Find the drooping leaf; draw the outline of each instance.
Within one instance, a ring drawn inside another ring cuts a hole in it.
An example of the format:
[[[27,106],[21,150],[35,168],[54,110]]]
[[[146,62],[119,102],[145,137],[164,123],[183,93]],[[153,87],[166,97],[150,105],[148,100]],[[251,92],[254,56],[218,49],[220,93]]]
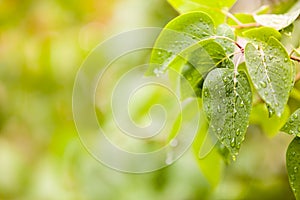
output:
[[[220,182],[222,170],[223,168],[222,159],[218,152],[218,149],[214,147],[215,145],[214,141],[211,140],[210,135],[208,135],[208,124],[203,113],[201,115],[200,129],[194,141],[193,146],[193,151],[197,161],[197,163],[203,175],[207,180],[209,184],[212,188],[215,188],[218,184]],[[206,156],[201,156],[201,152],[203,148],[208,148],[208,150],[203,150],[208,152],[204,155]],[[202,147],[205,145],[207,147]]]
[[[281,129],[281,131],[283,131],[289,134],[294,135],[300,137],[300,109],[299,109],[295,111],[289,118],[285,124]]]
[[[263,131],[267,136],[272,137],[276,135],[282,127],[288,118],[290,114],[290,111],[288,106],[285,106],[285,108],[283,113],[281,117],[276,116],[278,115],[274,115],[271,117],[269,117],[269,114],[267,109],[265,105],[263,104],[258,104],[252,108],[252,111],[250,117],[250,124],[256,124],[260,126]]]
[[[262,42],[254,44],[250,43],[246,44],[245,53],[246,66],[251,79],[255,88],[258,92],[260,96],[266,103],[270,109],[269,111],[274,111],[279,117],[283,113],[285,105],[287,103],[293,80],[293,66],[285,49],[278,40],[271,36],[268,42]]]
[[[166,26],[159,36],[154,46],[151,57],[150,62],[150,67],[148,73],[154,75],[158,75],[165,72],[171,62],[175,59],[178,54],[188,47],[196,43],[202,39],[210,36],[214,34],[214,25],[212,19],[207,15],[201,12],[192,12],[180,16],[174,19],[170,22]]]
[[[295,137],[288,147],[286,154],[286,164],[289,180],[290,184],[296,198],[296,199],[300,199],[300,139],[299,137]]]
[[[235,46],[232,41],[228,40],[228,38],[234,41],[235,37],[235,36],[230,26],[226,24],[220,24],[216,29],[216,35],[219,36],[226,37],[226,39],[218,38],[215,40],[219,43],[220,43],[226,52],[227,55],[231,57],[234,52],[235,48]]]
[[[259,28],[255,28],[248,30],[243,33],[243,36],[250,39],[255,41],[259,41],[268,42],[268,40],[271,38],[269,37],[274,37],[279,40],[281,39],[281,35],[278,31],[273,28],[267,27],[261,27]]]
[[[225,1],[212,0],[206,1],[208,0],[168,0],[169,3],[180,13],[186,13],[192,11],[202,11],[206,13],[213,18],[213,19],[216,24],[220,24],[225,22],[225,16],[222,12],[221,10],[225,8],[229,8],[233,6],[236,1],[237,0],[223,0]]]
[[[300,13],[300,9],[295,11],[284,14],[272,14],[254,15],[254,17],[255,21],[260,24],[264,26],[271,27],[277,30],[280,30],[286,27],[287,27],[295,21],[298,17]]]
[[[200,98],[202,89],[203,81],[204,77],[213,69],[217,67],[222,67],[233,68],[233,64],[231,60],[227,58],[227,56],[221,45],[213,39],[210,39],[201,41],[195,45],[194,45],[182,52],[178,58],[182,58],[186,60],[186,64],[183,67],[181,72],[183,76],[181,78],[180,84],[181,90],[181,95],[182,99],[192,96],[191,91],[187,90],[191,85],[194,90],[193,94],[194,93]],[[184,82],[182,79],[185,79]],[[189,84],[188,86],[185,84]]]
[[[234,160],[239,151],[241,143],[244,139],[246,131],[248,126],[250,113],[252,104],[252,95],[251,88],[246,75],[243,71],[236,72],[232,69],[223,69],[217,68],[210,72],[204,81],[203,92],[203,108],[210,123],[210,126],[209,130],[217,136],[219,140],[229,151]]]

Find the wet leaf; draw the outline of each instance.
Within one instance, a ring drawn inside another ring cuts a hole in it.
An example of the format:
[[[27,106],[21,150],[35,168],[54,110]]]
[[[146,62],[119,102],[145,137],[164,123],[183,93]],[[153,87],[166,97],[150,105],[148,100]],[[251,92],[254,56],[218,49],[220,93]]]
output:
[[[249,118],[252,104],[252,95],[251,88],[246,75],[243,71],[236,72],[232,69],[221,69],[217,68],[210,72],[204,82],[202,98],[203,96],[203,108],[210,123],[209,131],[213,132],[219,140],[229,151],[233,159],[234,160],[239,151],[241,143],[243,142],[249,122]]]
[[[295,11],[284,14],[272,14],[254,15],[254,17],[255,21],[260,24],[264,26],[271,27],[277,30],[280,30],[286,27],[287,27],[295,21],[298,17],[300,13],[300,9]]]
[[[166,26],[159,36],[154,46],[151,57],[150,62],[150,68],[147,74],[157,75],[157,76],[165,72],[171,62],[175,59],[178,54],[188,47],[198,42],[203,39],[213,35],[214,33],[214,25],[212,19],[207,15],[201,12],[192,12],[180,16],[174,19],[168,24]]]
[[[262,42],[254,44],[250,43],[247,44],[245,50],[245,57],[247,70],[255,88],[258,92],[260,96],[266,103],[269,107],[272,115],[273,110],[279,117],[283,113],[284,109],[289,97],[289,95],[294,77],[293,76],[293,66],[285,49],[278,40],[271,36],[268,42]]]
[[[233,6],[236,1],[237,0],[223,0],[225,1],[212,0],[206,1],[208,0],[168,0],[169,3],[180,13],[186,13],[192,11],[201,11],[206,13],[213,18],[213,19],[216,24],[220,24],[225,22],[225,17],[226,17],[222,12],[221,10],[225,8],[229,8]]]
[[[183,76],[182,77],[180,82],[181,94],[182,99],[192,96],[191,92],[199,97],[201,96],[202,87],[203,83],[203,80],[206,76],[208,72],[217,67],[229,68],[233,68],[233,64],[230,59],[228,59],[226,54],[221,45],[213,39],[204,40],[189,48],[182,52],[178,58],[183,58],[187,61],[181,72]],[[187,90],[191,87],[191,85],[195,92]],[[184,82],[182,79],[185,79]]]
[[[233,42],[235,38],[235,36],[230,26],[226,24],[220,24],[216,29],[216,34],[217,36],[221,36],[226,37],[226,39],[218,38],[217,37],[216,41],[221,44],[225,51],[228,56],[232,56],[233,52],[234,54],[235,46]],[[229,40],[227,38],[231,39],[232,41]]]
[[[295,111],[289,118],[285,124],[281,129],[281,131],[283,131],[289,134],[294,135],[300,137],[300,109],[299,109]]]
[[[299,137],[295,137],[288,147],[286,154],[286,164],[289,180],[290,184],[296,198],[296,199],[300,199],[300,139]]]

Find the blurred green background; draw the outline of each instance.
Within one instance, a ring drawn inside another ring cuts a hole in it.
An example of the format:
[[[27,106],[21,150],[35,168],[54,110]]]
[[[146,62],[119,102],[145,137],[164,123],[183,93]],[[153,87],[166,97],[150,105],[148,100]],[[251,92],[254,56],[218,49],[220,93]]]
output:
[[[72,115],[72,89],[76,73],[85,57],[100,42],[112,35],[132,28],[152,26],[162,27],[170,20],[178,15],[164,0],[93,0],[77,1],[67,0],[63,1],[55,0],[0,0],[0,199],[29,200],[33,199],[54,200],[62,199],[79,200],[120,200],[151,199],[168,200],[221,199],[293,199],[285,168],[285,151],[292,137],[282,134],[264,134],[278,122],[267,121],[265,108],[256,108],[252,117],[252,123],[257,124],[250,127],[238,158],[236,162],[229,166],[224,166],[224,173],[221,177],[220,184],[215,188],[211,187],[202,174],[192,152],[188,152],[172,166],[152,173],[137,175],[121,173],[108,168],[97,162],[84,148],[78,138]],[[295,89],[289,103],[292,112],[300,105],[299,91]],[[296,37],[295,43],[299,42],[299,22],[295,25]],[[247,4],[240,4],[235,10],[247,8]],[[260,125],[260,117],[266,121]],[[212,170],[211,174],[217,173]]]

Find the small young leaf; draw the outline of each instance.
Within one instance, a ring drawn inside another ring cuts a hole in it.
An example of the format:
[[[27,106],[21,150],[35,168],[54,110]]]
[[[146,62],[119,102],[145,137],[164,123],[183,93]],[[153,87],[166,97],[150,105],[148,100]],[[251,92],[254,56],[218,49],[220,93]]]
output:
[[[209,73],[204,82],[202,98],[203,96],[203,108],[210,123],[210,127],[209,131],[213,132],[217,136],[219,140],[229,151],[234,160],[239,151],[241,143],[242,143],[249,123],[249,119],[252,103],[252,95],[251,88],[246,75],[243,71],[235,73],[233,69],[222,69],[218,68]]]
[[[216,35],[218,36],[222,36],[230,39],[234,41],[235,37],[235,36],[230,26],[226,24],[222,24],[218,26],[216,30]],[[234,54],[235,46],[232,41],[230,41],[227,39],[217,38],[216,41],[221,44],[225,51],[228,56],[232,56],[233,52]]]
[[[251,43],[246,44],[245,53],[246,66],[252,81],[261,98],[263,99],[270,108],[272,110],[280,117],[283,112],[286,104],[288,100],[290,89],[291,91],[291,84],[293,80],[293,66],[285,49],[278,40],[272,37],[266,42],[260,42],[255,45]]]
[[[261,27],[259,28],[255,28],[248,30],[243,33],[243,36],[250,39],[255,41],[259,41],[268,42],[268,41],[272,36],[279,40],[281,39],[281,35],[278,31],[273,28],[267,27]]]
[[[290,184],[296,198],[296,199],[300,199],[300,154],[300,139],[299,137],[295,137],[288,147],[286,154],[286,165]]]
[[[256,22],[264,26],[271,27],[277,30],[280,30],[288,26],[294,22],[298,17],[300,13],[300,10],[284,14],[268,14],[258,15],[254,15],[254,20],[255,18]]]
[[[289,118],[286,123],[281,129],[281,131],[286,132],[286,133],[300,137],[300,109],[299,109],[295,111]]]
[[[150,66],[148,74],[157,75],[164,73],[167,68],[177,55],[185,49],[190,46],[196,43],[202,39],[210,36],[214,34],[214,25],[212,19],[207,15],[201,12],[192,12],[180,16],[174,19],[166,25],[165,29],[161,32],[154,46],[151,57],[150,62]]]
[[[206,13],[211,16],[216,24],[220,24],[225,22],[225,18],[226,16],[220,11],[224,8],[229,8],[233,6],[236,1],[237,0],[225,0],[221,1],[217,0],[168,0],[169,3],[180,13],[186,13],[192,11],[201,11]]]

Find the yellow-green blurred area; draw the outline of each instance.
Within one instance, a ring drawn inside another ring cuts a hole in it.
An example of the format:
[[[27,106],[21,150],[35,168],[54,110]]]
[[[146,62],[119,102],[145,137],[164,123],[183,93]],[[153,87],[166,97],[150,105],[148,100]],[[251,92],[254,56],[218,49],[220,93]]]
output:
[[[178,14],[163,0],[87,0],[83,1],[65,0],[0,0],[0,200],[30,200],[35,199],[52,200],[65,199],[76,200],[131,200],[148,199],[169,200],[228,199],[293,199],[285,168],[285,149],[292,138],[281,133],[271,138],[264,133],[269,127],[265,124],[250,127],[237,161],[224,168],[220,183],[216,188],[211,187],[202,174],[192,152],[188,151],[182,158],[170,167],[151,173],[137,175],[121,173],[108,168],[96,161],[83,147],[77,134],[72,115],[72,95],[73,83],[78,69],[86,56],[97,44],[114,34],[134,28],[151,26],[162,27]],[[290,101],[291,111],[296,109],[300,102],[300,91],[294,90]],[[267,112],[264,108],[257,108],[257,118],[253,117],[253,123],[259,123],[258,117],[266,118]],[[294,27],[299,31],[299,22]],[[270,121],[269,128],[278,122],[272,123]],[[211,174],[218,173],[212,170]]]

